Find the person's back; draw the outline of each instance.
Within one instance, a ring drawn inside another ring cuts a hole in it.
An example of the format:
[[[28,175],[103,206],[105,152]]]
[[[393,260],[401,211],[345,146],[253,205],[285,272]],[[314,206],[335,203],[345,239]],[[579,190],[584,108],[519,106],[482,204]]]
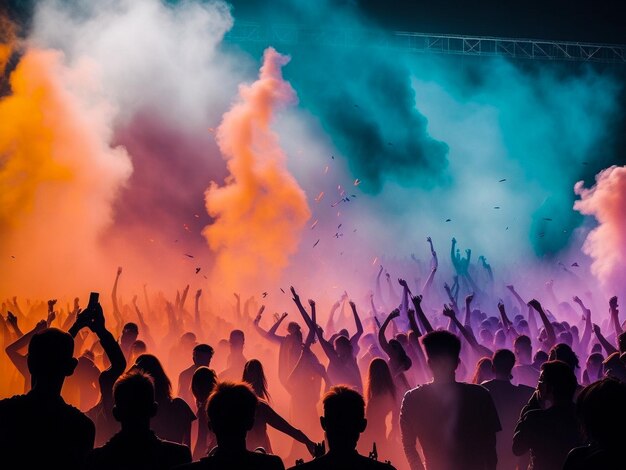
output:
[[[485,457],[483,451],[500,427],[498,415],[488,391],[479,385],[455,382],[446,384],[431,383],[419,386],[405,394],[400,418],[403,429],[412,428],[422,447],[426,464],[428,469],[485,469]]]
[[[217,470],[284,470],[284,466],[280,457],[261,453],[248,451],[246,447],[246,434],[252,428],[258,399],[248,384],[240,383],[223,382],[218,384],[208,400],[207,411],[210,429],[214,431],[218,444],[208,456],[201,459],[197,462],[180,467],[181,470],[202,470],[206,469]]]
[[[626,420],[626,385],[614,379],[606,378],[585,388],[578,398],[577,403],[578,416],[589,444],[582,447],[575,448],[568,455],[563,470],[622,470],[625,466],[623,452],[623,444],[626,437],[626,429],[623,424]]]
[[[103,446],[92,451],[88,457],[87,470],[104,470],[113,468],[123,470],[166,470],[191,461],[191,453],[189,447],[159,439],[150,428],[150,419],[155,415],[158,405],[154,400],[154,387],[152,378],[146,374],[138,371],[133,371],[120,378],[116,383],[113,391],[115,403],[113,413],[115,417],[121,424],[121,431],[116,434]]]
[[[423,342],[434,379],[432,383],[425,384],[407,392],[404,397],[401,408],[400,423],[405,453],[412,469],[423,469],[422,460],[415,447],[415,440],[419,440],[428,470],[479,469],[495,469],[497,460],[496,451],[496,432],[500,431],[500,422],[492,399],[488,391],[479,385],[456,382],[455,371],[459,362],[460,342],[456,336],[446,331],[434,331],[424,337]]]
[[[492,360],[494,372],[496,378],[480,384],[488,390],[494,402],[502,426],[502,430],[497,437],[498,469],[506,470],[513,469],[520,463],[520,458],[512,453],[511,446],[514,430],[522,410],[532,396],[534,389],[523,385],[514,386],[511,382],[511,372],[515,362],[515,356],[510,350],[502,349],[495,353]]]
[[[51,328],[35,335],[30,342],[28,352],[28,365],[33,381],[33,388],[28,394],[0,400],[0,453],[3,468],[52,468],[75,469],[82,468],[86,455],[93,447],[95,432],[94,423],[77,409],[65,403],[60,394],[64,379],[72,374],[78,362],[72,357],[74,344],[71,336],[60,330]]]
[[[324,414],[320,421],[325,431],[329,446],[329,452],[310,461],[289,470],[349,470],[353,469],[374,470],[395,470],[390,463],[382,463],[359,454],[356,450],[359,435],[365,430],[367,423],[365,416],[365,404],[362,396],[356,391],[344,386],[334,386],[323,398]]]
[[[539,382],[539,387],[523,410],[514,432],[513,451],[518,457],[530,450],[531,466],[532,470],[561,470],[569,451],[581,443],[581,436],[573,398],[576,387],[576,378],[568,365],[560,361],[550,361],[543,364]],[[549,408],[543,410],[542,403],[552,403]]]

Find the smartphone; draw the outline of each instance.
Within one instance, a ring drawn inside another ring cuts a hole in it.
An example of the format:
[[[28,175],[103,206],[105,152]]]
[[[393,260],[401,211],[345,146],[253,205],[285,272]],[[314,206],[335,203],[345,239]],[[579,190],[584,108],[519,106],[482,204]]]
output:
[[[97,292],[91,292],[90,294],[88,307],[89,306],[90,307],[95,305],[98,304],[99,300],[99,293]]]

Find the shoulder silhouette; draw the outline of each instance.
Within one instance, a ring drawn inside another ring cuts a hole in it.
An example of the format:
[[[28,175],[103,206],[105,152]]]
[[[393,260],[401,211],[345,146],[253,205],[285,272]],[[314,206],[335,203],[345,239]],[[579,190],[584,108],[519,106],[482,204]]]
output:
[[[61,396],[61,391],[65,378],[72,375],[78,361],[73,357],[74,343],[71,335],[55,328],[48,328],[34,335],[29,343],[27,360],[32,382],[32,390],[25,395],[16,396],[0,401],[0,452],[3,468],[53,468],[76,469],[82,468],[86,456],[93,447],[95,432],[94,423],[77,409],[65,403]]]
[[[158,405],[155,401],[153,378],[142,372],[138,371],[132,371],[121,377],[115,384],[113,389],[114,401],[113,415],[121,424],[121,431],[115,435],[103,446],[93,450],[88,459],[87,470],[101,470],[114,468],[124,470],[166,470],[185,463],[191,462],[191,452],[187,446],[159,439],[150,428],[150,422],[157,412]]]
[[[324,416],[320,418],[321,425],[325,432],[329,447],[328,453],[318,457],[312,461],[292,468],[307,470],[319,470],[361,469],[366,470],[385,469],[394,470],[391,464],[379,462],[359,454],[356,449],[360,434],[365,431],[367,424],[365,417],[365,405],[364,400],[360,393],[346,386],[333,386],[323,399]]]
[[[252,429],[258,400],[254,392],[249,385],[243,383],[223,382],[218,384],[209,398],[207,405],[208,423],[216,438],[217,445],[208,456],[197,462],[180,467],[181,469],[194,470],[208,469],[217,470],[284,470],[284,466],[280,457],[259,452],[247,451],[246,446],[246,433]]]

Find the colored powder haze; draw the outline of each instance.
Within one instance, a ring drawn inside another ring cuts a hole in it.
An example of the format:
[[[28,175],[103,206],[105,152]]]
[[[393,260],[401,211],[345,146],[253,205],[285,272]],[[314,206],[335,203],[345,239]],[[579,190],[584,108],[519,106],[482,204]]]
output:
[[[576,189],[582,198],[575,209],[601,222],[582,248],[594,221],[574,211],[574,184],[619,161],[611,144],[616,123],[621,119],[619,76],[612,70],[554,64],[515,64],[496,58],[471,61],[387,51],[364,43],[360,48],[286,45],[267,50],[262,66],[260,46],[223,40],[238,18],[224,2],[161,2],[157,0],[112,0],[103,2],[38,1],[27,36],[15,46],[24,55],[10,77],[12,92],[0,100],[3,201],[0,223],[3,293],[50,295],[91,290],[95,284],[106,290],[117,265],[124,265],[130,290],[147,283],[160,290],[187,284],[207,288],[210,280],[222,279],[225,286],[255,293],[306,283],[332,299],[344,288],[363,296],[382,261],[394,276],[421,277],[426,271],[412,273],[410,254],[427,259],[426,235],[431,235],[443,260],[453,236],[477,255],[485,255],[501,280],[529,285],[559,275],[558,261],[580,265],[576,275],[592,285],[589,267],[608,291],[616,289],[623,275],[610,254],[626,249],[619,232],[623,200],[603,196],[620,168],[601,173],[596,190]],[[289,1],[282,20],[347,28],[373,28],[352,7],[335,8],[333,1],[307,6]],[[1,46],[0,65],[7,61],[7,46]],[[10,114],[15,125],[4,125]],[[290,54],[289,65],[280,54]]]

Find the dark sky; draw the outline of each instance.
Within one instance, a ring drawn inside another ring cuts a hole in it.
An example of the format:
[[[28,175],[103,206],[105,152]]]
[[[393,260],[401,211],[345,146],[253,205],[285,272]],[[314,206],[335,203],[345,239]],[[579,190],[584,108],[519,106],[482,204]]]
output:
[[[626,0],[483,0],[479,1],[461,0],[335,0],[339,4],[357,4],[362,13],[373,22],[390,29],[422,32],[445,33],[507,37],[549,39],[626,44]],[[232,0],[236,17],[253,19],[258,16],[259,4],[263,3],[266,9],[273,9],[276,14],[289,0],[260,1],[256,0]],[[272,13],[265,11],[268,18]]]

